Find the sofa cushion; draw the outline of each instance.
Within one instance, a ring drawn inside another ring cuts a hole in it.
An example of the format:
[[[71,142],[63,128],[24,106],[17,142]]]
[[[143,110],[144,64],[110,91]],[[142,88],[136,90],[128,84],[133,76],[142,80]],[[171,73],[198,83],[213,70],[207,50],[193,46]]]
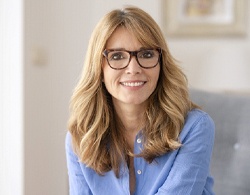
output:
[[[214,188],[216,195],[250,195],[250,96],[242,95],[224,94],[207,92],[196,90],[190,90],[191,99],[212,117],[215,123],[215,140],[211,164],[211,172],[215,182],[215,186]]]

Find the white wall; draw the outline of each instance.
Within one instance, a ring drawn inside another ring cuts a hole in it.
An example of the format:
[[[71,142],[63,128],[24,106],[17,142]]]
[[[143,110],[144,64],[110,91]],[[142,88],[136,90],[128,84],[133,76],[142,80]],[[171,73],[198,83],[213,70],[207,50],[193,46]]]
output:
[[[250,30],[248,30],[248,34],[246,37],[232,38],[217,38],[211,39],[207,38],[199,39],[173,39],[169,39],[169,46],[173,54],[180,62],[180,64],[189,79],[190,87],[199,89],[212,91],[243,92],[249,92],[250,90],[250,43],[249,34]]]
[[[23,195],[23,140],[23,19],[22,15],[23,11],[23,4],[21,0],[1,0],[0,3],[0,195]]]
[[[185,37],[177,38],[167,38],[171,52],[180,62],[180,64],[189,79],[190,87],[205,90],[211,91],[244,92],[250,93],[250,35],[250,5],[249,1],[246,1],[246,23],[247,31],[245,36],[238,36],[204,37],[197,37],[189,38]]]
[[[17,86],[17,92],[10,98],[4,95],[4,100],[0,99],[3,107],[5,101],[11,102],[16,100],[17,115],[16,120],[9,129],[15,129],[16,134],[13,139],[11,132],[6,132],[6,124],[4,132],[0,147],[1,157],[5,158],[5,166],[13,157],[7,156],[6,145],[9,149],[8,141],[2,142],[5,140],[14,139],[17,144],[12,151],[17,154],[16,158],[25,160],[23,173],[25,182],[24,195],[53,195],[58,194],[67,195],[67,174],[64,149],[64,139],[67,128],[68,110],[68,103],[74,86],[80,73],[89,38],[92,31],[98,20],[108,11],[113,8],[119,8],[124,4],[131,4],[141,7],[150,14],[162,26],[164,20],[162,16],[162,0],[140,0],[97,0],[87,1],[77,0],[73,1],[63,0],[24,0],[24,52],[24,66],[22,67],[21,59],[20,44],[16,45],[18,53],[13,53],[14,57],[11,56],[11,60],[18,60],[17,67],[13,66],[17,70],[18,76],[14,75],[13,86]],[[181,61],[181,66],[188,76],[191,87],[200,88],[208,90],[250,90],[249,79],[243,80],[239,73],[245,73],[249,75],[249,48],[250,42],[248,30],[248,36],[239,38],[183,38],[179,39],[167,37],[170,49],[175,57]],[[20,174],[16,179],[18,189],[22,190],[22,169],[22,161],[15,167]],[[13,72],[5,68],[3,74],[1,68],[1,76],[6,75]],[[8,107],[4,107],[4,112],[1,108],[1,120]],[[1,82],[1,90],[3,85],[7,94],[9,88]],[[20,121],[22,117],[22,106],[24,113],[24,121]],[[248,29],[250,24],[250,16],[248,12]],[[16,22],[21,25],[22,16]],[[22,84],[22,68],[25,70]],[[10,181],[5,181],[6,186],[10,186]],[[24,137],[24,144],[22,147],[22,133]],[[17,36],[19,44],[21,33]],[[12,62],[6,61],[6,67]],[[7,82],[12,80],[4,76]],[[219,67],[214,71],[213,66]],[[9,170],[10,178],[13,174]],[[221,58],[222,54],[227,59]],[[230,72],[228,67],[232,67]],[[1,171],[5,169],[1,166]],[[21,127],[24,122],[24,128]]]

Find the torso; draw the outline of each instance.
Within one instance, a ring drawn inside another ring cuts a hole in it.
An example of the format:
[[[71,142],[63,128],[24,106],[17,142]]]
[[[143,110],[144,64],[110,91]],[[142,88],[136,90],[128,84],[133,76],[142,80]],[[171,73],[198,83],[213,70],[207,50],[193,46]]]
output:
[[[135,125],[134,127],[130,128],[125,128],[128,129],[124,132],[124,136],[130,151],[133,155],[134,151],[134,145],[135,139],[137,135],[140,130],[141,128],[142,130],[142,125]],[[128,164],[129,172],[129,180],[130,194],[133,195],[136,189],[136,178],[134,164],[134,157],[130,155]]]
[[[128,165],[129,171],[129,179],[130,193],[131,195],[134,194],[136,187],[136,181],[134,165],[134,157],[130,156],[129,159]],[[131,152],[134,153],[134,142],[137,132],[134,132],[132,133],[124,135],[126,136],[127,143],[129,147]]]

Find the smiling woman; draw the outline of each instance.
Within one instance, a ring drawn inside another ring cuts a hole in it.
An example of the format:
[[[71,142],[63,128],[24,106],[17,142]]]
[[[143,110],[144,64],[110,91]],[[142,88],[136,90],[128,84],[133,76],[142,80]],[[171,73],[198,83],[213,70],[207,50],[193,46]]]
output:
[[[112,54],[108,53],[107,60],[103,62],[103,69],[104,83],[107,90],[112,97],[113,103],[115,107],[125,105],[127,109],[130,104],[132,108],[136,105],[140,105],[141,114],[145,109],[145,105],[146,101],[156,88],[160,70],[159,60],[160,54],[157,50],[151,49],[141,49],[143,46],[132,33],[132,32],[121,26],[116,29],[108,40],[106,44],[106,48],[112,48],[111,53]],[[146,57],[141,54],[147,54],[152,53],[151,57]],[[131,53],[135,55],[135,58],[131,57]],[[124,48],[127,50],[122,50],[117,48]],[[118,115],[123,113],[124,112],[117,113]],[[120,118],[124,118],[124,116],[120,116]],[[137,106],[136,109],[140,109]],[[115,69],[112,67],[116,67]]]
[[[142,10],[134,7],[127,7],[121,10],[114,10],[103,17],[96,27],[92,35],[87,53],[82,76],[74,91],[70,104],[71,112],[69,123],[69,131],[66,138],[66,147],[67,161],[71,194],[98,195],[122,194],[126,195],[131,194],[163,195],[182,194],[191,195],[212,194],[213,180],[209,173],[209,168],[214,136],[214,129],[213,122],[209,116],[192,103],[189,97],[186,77],[175,62],[169,51],[161,30],[152,17]]]

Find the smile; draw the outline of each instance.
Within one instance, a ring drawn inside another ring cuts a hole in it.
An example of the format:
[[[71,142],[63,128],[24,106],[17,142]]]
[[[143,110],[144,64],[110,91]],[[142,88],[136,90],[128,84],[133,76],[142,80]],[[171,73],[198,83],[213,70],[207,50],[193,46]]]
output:
[[[122,82],[121,84],[125,86],[134,87],[142,86],[145,82]]]

